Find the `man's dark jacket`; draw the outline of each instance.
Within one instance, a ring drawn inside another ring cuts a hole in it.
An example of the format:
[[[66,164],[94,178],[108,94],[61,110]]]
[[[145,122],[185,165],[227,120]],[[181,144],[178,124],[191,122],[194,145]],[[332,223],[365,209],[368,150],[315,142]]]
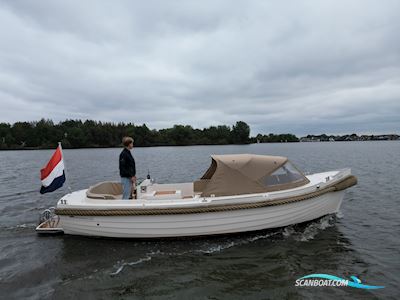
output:
[[[126,177],[130,178],[136,175],[136,172],[135,161],[130,151],[126,148],[124,148],[120,154],[119,159],[119,164],[120,176],[122,177]]]

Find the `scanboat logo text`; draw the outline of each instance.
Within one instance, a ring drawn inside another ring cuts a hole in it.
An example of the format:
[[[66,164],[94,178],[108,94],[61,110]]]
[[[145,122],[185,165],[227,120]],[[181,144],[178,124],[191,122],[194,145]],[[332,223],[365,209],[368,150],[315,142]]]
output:
[[[380,289],[385,287],[383,286],[375,286],[362,284],[360,279],[355,276],[351,276],[351,280],[344,279],[339,277],[327,274],[311,274],[302,277],[296,280],[295,285],[297,287],[312,287],[316,286],[320,287],[322,286],[327,287],[325,286],[336,287],[346,287],[346,286],[355,288],[364,289]]]

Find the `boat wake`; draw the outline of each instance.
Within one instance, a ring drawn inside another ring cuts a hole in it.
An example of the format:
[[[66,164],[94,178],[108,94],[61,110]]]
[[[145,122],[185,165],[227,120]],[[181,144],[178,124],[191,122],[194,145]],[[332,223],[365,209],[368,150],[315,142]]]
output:
[[[115,272],[110,273],[111,277],[112,276],[118,275],[126,266],[132,266],[143,263],[144,262],[148,261],[152,259],[152,256],[150,255],[143,258],[138,259],[137,261],[122,263]]]
[[[151,260],[152,258],[164,256],[180,256],[194,254],[200,254],[210,255],[214,253],[221,252],[227,249],[238,246],[246,244],[262,239],[266,239],[274,235],[278,235],[280,232],[272,232],[264,234],[260,234],[246,238],[237,238],[233,240],[229,240],[222,243],[216,243],[205,242],[199,249],[183,251],[179,251],[167,252],[158,250],[154,251],[148,253],[143,257],[131,262],[119,262],[113,267],[117,268],[115,272],[110,273],[111,276],[115,276],[122,272],[125,267],[133,266],[138,265]],[[198,247],[198,245],[192,245],[196,247],[193,248]],[[198,243],[194,240],[195,244]]]
[[[30,194],[34,194],[38,192],[38,190],[37,189],[33,189],[31,190],[24,190],[9,194],[0,194],[0,201],[4,199],[4,200],[9,201],[11,197],[14,198],[16,198],[18,196]]]
[[[229,241],[226,242],[222,244],[219,243],[211,246],[209,242],[206,246],[205,249],[198,249],[193,251],[193,253],[206,254],[212,254],[214,253],[223,251],[230,248],[247,244],[254,242],[261,239],[266,239],[276,235],[280,235],[278,231],[274,232],[270,232],[262,234],[259,234],[252,236],[244,238],[242,237]]]
[[[334,226],[336,215],[328,215],[316,221],[309,223],[305,226],[303,225],[296,225],[288,226],[282,229],[261,233],[254,234],[246,237],[241,236],[230,238],[221,238],[216,238],[215,242],[211,240],[204,241],[198,240],[189,241],[192,243],[192,250],[176,251],[163,251],[157,250],[146,253],[144,256],[131,262],[119,262],[113,267],[117,269],[109,275],[115,276],[121,273],[125,267],[133,267],[149,261],[156,257],[169,256],[198,255],[210,255],[215,253],[219,253],[228,249],[252,243],[260,240],[272,238],[292,239],[298,242],[307,242],[314,239],[319,233],[327,228]],[[337,218],[342,218],[340,214]],[[157,246],[161,247],[161,243]]]
[[[24,224],[20,224],[8,226],[0,226],[0,229],[6,231],[14,231],[23,230],[27,229],[32,230],[32,228],[34,228],[37,226],[33,223],[22,223]]]
[[[335,222],[335,215],[327,215],[314,222],[307,224],[307,226],[303,228],[298,228],[302,225],[294,225],[288,226],[284,228],[282,233],[285,238],[291,238],[296,241],[301,242],[306,242],[312,240],[323,230],[330,227],[334,226]]]

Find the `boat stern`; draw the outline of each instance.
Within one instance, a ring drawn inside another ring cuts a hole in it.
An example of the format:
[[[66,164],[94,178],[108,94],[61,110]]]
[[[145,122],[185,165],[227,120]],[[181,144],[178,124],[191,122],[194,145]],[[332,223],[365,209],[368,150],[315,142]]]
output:
[[[42,235],[57,234],[63,234],[64,232],[63,228],[60,225],[60,216],[56,215],[54,211],[55,211],[55,207],[50,207],[42,212],[40,215],[39,221],[39,225],[37,226],[35,230],[38,234]]]

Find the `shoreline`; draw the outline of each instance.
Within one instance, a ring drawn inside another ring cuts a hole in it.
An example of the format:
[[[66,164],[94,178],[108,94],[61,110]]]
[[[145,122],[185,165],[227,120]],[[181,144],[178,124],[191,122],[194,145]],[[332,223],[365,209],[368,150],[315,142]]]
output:
[[[361,140],[359,141],[314,141],[300,142],[302,141],[296,142],[273,142],[257,143],[235,144],[203,144],[181,145],[159,145],[139,146],[135,146],[135,148],[142,148],[165,147],[181,147],[204,146],[228,146],[241,145],[274,144],[302,144],[325,143],[340,143],[363,142],[399,142],[400,140]],[[54,147],[31,147],[0,149],[0,153],[2,151],[24,151],[47,150],[55,150],[56,146]],[[88,147],[66,148],[63,147],[63,150],[69,150],[92,149],[118,149],[123,147],[121,146],[117,146],[113,147]]]

